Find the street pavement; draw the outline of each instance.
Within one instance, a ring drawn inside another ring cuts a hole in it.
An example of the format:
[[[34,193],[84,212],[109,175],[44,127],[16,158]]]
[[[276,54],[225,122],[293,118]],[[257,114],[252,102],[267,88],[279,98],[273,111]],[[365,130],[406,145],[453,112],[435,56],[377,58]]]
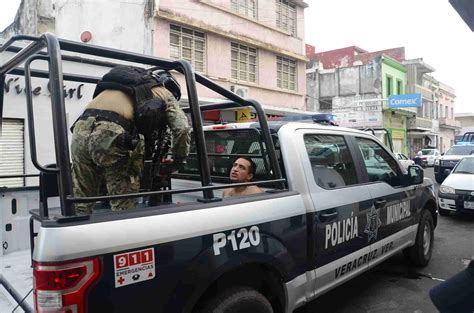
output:
[[[474,254],[474,218],[463,216],[438,216],[438,225],[435,231],[434,247],[431,261],[426,268],[416,268],[411,266],[406,262],[401,253],[381,264],[373,269],[325,294],[296,311],[296,313],[403,313],[432,313],[437,311],[432,304],[428,294],[430,289],[451,276],[466,268],[467,264]],[[425,177],[431,178],[437,190],[438,186],[434,179],[433,168],[426,168]]]

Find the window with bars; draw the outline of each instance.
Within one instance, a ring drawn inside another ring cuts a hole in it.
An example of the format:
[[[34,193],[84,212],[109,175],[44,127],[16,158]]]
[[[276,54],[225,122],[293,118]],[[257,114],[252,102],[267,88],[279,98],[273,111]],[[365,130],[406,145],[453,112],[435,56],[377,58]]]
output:
[[[258,68],[258,64],[257,49],[236,43],[231,43],[231,75],[233,79],[244,81],[253,82],[253,83],[257,82]]]
[[[292,90],[296,91],[297,87],[296,82],[296,62],[295,60],[279,56],[277,56],[277,87],[284,89]]]
[[[190,62],[194,68],[195,71],[200,72],[205,72],[206,46],[206,38],[205,33],[175,25],[170,25],[170,57],[174,59],[184,59]]]
[[[296,35],[296,5],[291,2],[287,0],[276,0],[276,26],[284,31],[288,32],[294,36]]]
[[[247,16],[253,18],[257,18],[257,0],[231,0],[231,7],[233,11],[239,14]]]

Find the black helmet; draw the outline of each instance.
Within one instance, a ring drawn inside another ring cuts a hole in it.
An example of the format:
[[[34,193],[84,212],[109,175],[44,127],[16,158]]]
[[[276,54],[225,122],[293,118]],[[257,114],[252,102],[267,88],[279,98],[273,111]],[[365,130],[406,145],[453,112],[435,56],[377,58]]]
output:
[[[181,96],[180,86],[178,82],[175,78],[169,71],[163,70],[158,70],[153,72],[152,71],[152,75],[156,80],[160,86],[164,86],[167,90],[171,92],[176,99],[176,100],[180,100]]]

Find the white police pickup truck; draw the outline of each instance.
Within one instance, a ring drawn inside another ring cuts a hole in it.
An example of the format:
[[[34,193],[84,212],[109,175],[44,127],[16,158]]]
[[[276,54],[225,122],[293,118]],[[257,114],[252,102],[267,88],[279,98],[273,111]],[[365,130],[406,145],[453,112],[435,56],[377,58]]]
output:
[[[361,131],[306,123],[267,123],[261,106],[256,101],[244,100],[192,71],[187,61],[175,62],[57,39],[51,33],[30,39],[32,43],[1,68],[0,76],[12,71],[26,59],[45,48],[50,62],[48,76],[57,78],[51,80],[53,117],[57,163],[55,167],[42,167],[39,163],[41,204],[39,210],[32,210],[31,232],[35,312],[291,312],[296,308],[402,251],[417,266],[425,266],[430,261],[437,218],[436,203],[431,181],[423,178],[423,170],[417,166],[410,166],[406,175],[391,152],[373,136]],[[60,72],[61,50],[130,61],[182,71],[186,79],[194,138],[187,167],[175,175],[164,190],[151,190],[133,194],[84,198],[74,197],[71,192],[69,158],[64,113],[64,99],[61,94],[63,77],[80,82],[92,78]],[[249,156],[258,164],[254,182],[233,185],[259,184],[266,192],[240,197],[221,198],[221,190],[232,185],[225,184],[230,166],[235,156]],[[200,111],[251,106],[257,113],[260,123],[215,126],[203,131]],[[120,197],[140,197],[142,205],[136,209],[118,212],[100,210],[89,216],[75,215],[74,203],[84,201],[102,201]],[[228,102],[198,106],[194,80],[232,100]],[[147,198],[154,195],[167,195],[169,202],[148,207]],[[60,208],[48,208],[43,202],[50,196],[59,196]],[[25,64],[26,82],[33,76],[41,77],[44,72],[31,70]],[[9,289],[15,290],[14,282],[7,282]],[[2,190],[11,198],[16,194]],[[7,45],[20,38],[14,37]]]

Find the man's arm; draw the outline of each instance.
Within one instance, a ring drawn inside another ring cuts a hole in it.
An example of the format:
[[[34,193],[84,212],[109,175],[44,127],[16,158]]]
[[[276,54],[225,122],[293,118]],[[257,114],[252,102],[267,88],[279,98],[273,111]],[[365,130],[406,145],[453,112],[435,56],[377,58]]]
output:
[[[170,92],[163,87],[161,91],[162,91],[163,99],[167,105],[166,110],[166,118],[171,131],[173,136],[173,145],[172,147],[173,159],[179,161],[184,161],[189,154],[190,140],[190,127],[186,116],[183,110],[179,106],[178,102]]]

